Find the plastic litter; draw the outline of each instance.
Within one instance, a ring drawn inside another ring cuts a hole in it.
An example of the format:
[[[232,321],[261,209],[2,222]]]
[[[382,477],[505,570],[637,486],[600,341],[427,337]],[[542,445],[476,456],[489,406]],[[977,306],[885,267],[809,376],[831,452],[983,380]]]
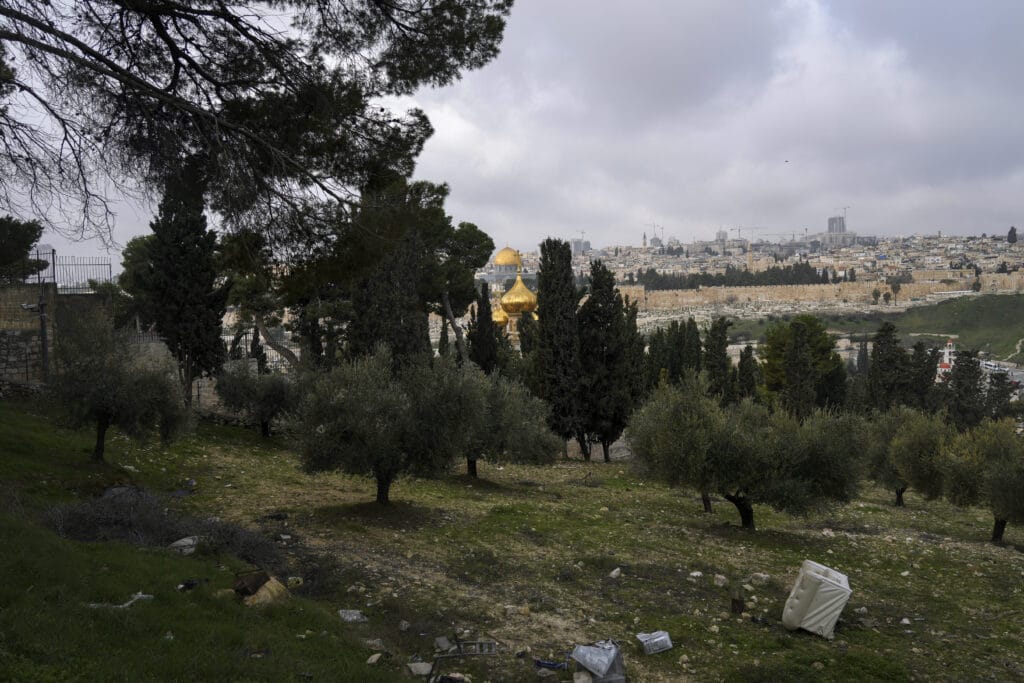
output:
[[[366,622],[369,619],[359,610],[343,609],[339,609],[338,613],[340,618],[344,621],[348,623]]]
[[[142,600],[150,600],[155,599],[153,595],[136,592],[127,602],[118,605],[106,603],[88,603],[88,607],[95,609],[100,608],[125,609],[129,607],[136,602]]]
[[[669,635],[666,631],[659,630],[651,633],[640,633],[636,634],[637,639],[642,643],[645,654],[649,655],[668,650],[673,647],[671,639]]]
[[[618,643],[610,639],[596,642],[590,645],[577,645],[569,656],[590,672],[593,677],[594,683],[626,683],[624,663]]]

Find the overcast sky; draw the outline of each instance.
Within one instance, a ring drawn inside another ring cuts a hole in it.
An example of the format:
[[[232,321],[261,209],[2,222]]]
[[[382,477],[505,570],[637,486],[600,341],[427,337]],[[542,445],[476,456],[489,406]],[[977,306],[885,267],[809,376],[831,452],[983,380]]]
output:
[[[862,234],[997,233],[1024,222],[1024,1],[950,2],[935,0],[519,0],[511,13],[500,57],[449,88],[421,92],[411,100],[427,112],[436,130],[420,159],[416,177],[451,184],[448,212],[458,221],[474,221],[497,242],[530,251],[547,235],[569,239],[583,234],[594,245],[637,244],[653,222],[679,240],[710,239],[719,228],[762,227],[760,234],[825,231],[828,216],[847,211],[847,228]],[[146,229],[148,216],[127,209],[117,236],[120,240]]]

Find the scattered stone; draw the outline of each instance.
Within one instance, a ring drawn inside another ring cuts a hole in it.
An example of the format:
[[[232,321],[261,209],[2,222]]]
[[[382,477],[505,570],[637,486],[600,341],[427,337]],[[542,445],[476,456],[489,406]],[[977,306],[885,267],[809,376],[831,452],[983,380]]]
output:
[[[433,668],[433,664],[430,662],[411,662],[407,664],[408,671],[414,676],[428,676],[431,672]]]
[[[340,618],[347,623],[356,623],[368,621],[368,618],[363,614],[361,610],[343,609],[339,609],[338,613]]]
[[[401,620],[398,627],[400,632],[404,632],[408,631],[411,626],[409,622],[405,620]]]
[[[539,678],[549,678],[556,677],[559,675],[554,671],[549,669],[545,669],[541,668],[536,670],[536,676]]]
[[[195,551],[199,542],[199,536],[189,536],[180,539],[170,544],[168,548],[173,551],[185,555],[192,555]]]
[[[826,528],[822,530],[822,535],[830,538],[835,536],[835,534],[831,529],[827,528]]]
[[[742,585],[743,590],[749,593],[752,593],[755,589],[753,585],[749,583],[746,583]]]
[[[816,661],[812,663],[812,668],[819,671],[824,670],[825,666],[822,662],[818,661]]]
[[[754,586],[763,586],[768,584],[771,578],[769,574],[763,573],[754,573],[748,578],[748,582]]]
[[[858,608],[857,608],[853,611],[858,614],[865,614],[868,612],[868,608],[863,606]]]
[[[703,577],[703,573],[700,571],[693,571],[688,575],[692,578],[698,579]]]
[[[296,576],[290,576],[287,580],[287,586],[290,588],[295,588],[303,585],[304,581],[302,577]]]
[[[713,633],[718,633],[720,629],[718,625],[711,625],[708,630]]]
[[[285,541],[290,541],[293,537],[289,534],[280,534],[279,536],[280,540]]]
[[[174,640],[174,636],[172,632],[168,631],[169,632],[166,632],[163,638],[166,641],[172,641]]]
[[[263,584],[256,593],[244,599],[244,603],[250,607],[263,607],[268,605],[277,604],[286,600],[289,596],[288,589],[275,578],[271,577],[268,581]]]
[[[449,639],[445,636],[440,636],[435,638],[434,644],[436,649],[442,652],[446,652],[451,649],[452,645]]]
[[[714,584],[718,587],[723,587],[728,584],[728,580],[726,576],[717,573],[714,577]]]
[[[684,654],[679,658],[678,663],[681,664],[685,664],[689,663],[690,659],[687,655]]]
[[[901,578],[902,577],[906,577],[910,575],[910,572],[908,571],[904,571],[900,573]]]
[[[609,577],[613,579],[616,579],[620,577],[622,573],[622,571],[620,567],[616,567],[611,573],[610,571]]]
[[[383,643],[381,639],[377,638],[378,639],[368,639],[364,640],[365,644],[372,650],[377,651],[383,651],[385,648]]]
[[[911,623],[910,619],[905,617],[901,619],[900,624],[903,625],[910,625]]]
[[[573,679],[573,683],[593,683],[593,679],[592,675],[588,672],[584,671],[579,671],[574,673]]]

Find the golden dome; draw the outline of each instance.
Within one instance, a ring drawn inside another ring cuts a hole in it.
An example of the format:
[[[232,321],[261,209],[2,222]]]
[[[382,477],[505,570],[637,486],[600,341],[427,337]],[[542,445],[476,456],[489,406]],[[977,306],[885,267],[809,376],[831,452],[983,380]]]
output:
[[[500,306],[491,310],[492,321],[501,328],[507,325],[509,318],[507,314]]]
[[[526,312],[533,312],[537,307],[537,297],[522,281],[521,274],[517,274],[516,282],[510,290],[501,297],[501,307],[508,315],[519,314]]]
[[[493,262],[495,266],[522,266],[522,260],[518,251],[506,246],[506,247],[498,251],[494,258]]]

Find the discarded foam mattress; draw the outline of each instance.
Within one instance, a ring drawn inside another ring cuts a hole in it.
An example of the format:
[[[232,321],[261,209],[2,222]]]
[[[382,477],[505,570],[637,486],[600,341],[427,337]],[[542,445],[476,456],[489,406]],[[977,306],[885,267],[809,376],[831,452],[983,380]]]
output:
[[[783,610],[782,623],[789,630],[803,629],[830,640],[834,637],[834,627],[852,592],[846,575],[810,560],[805,560],[801,567],[796,581]]]

